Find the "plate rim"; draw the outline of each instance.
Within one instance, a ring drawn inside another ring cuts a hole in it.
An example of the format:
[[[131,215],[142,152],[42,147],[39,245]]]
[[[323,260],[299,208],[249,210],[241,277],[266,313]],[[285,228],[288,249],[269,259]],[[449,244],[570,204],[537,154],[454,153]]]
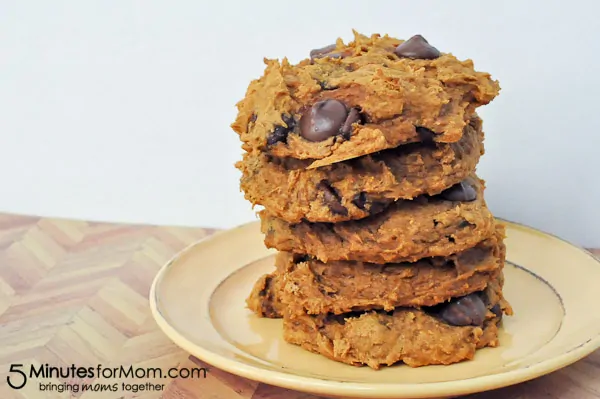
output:
[[[157,288],[164,275],[175,262],[201,243],[218,238],[234,230],[238,230],[260,222],[252,221],[227,229],[222,230],[192,243],[173,255],[161,268],[154,277],[149,294],[149,302],[152,315],[155,321],[164,334],[178,346],[190,354],[221,370],[258,382],[303,392],[324,395],[360,398],[366,397],[387,399],[396,398],[430,398],[472,394],[514,385],[537,378],[568,366],[584,358],[600,348],[600,333],[593,337],[564,353],[528,366],[489,375],[440,382],[418,383],[384,383],[348,382],[337,380],[324,380],[317,377],[306,377],[260,367],[230,359],[192,342],[167,322],[158,308]],[[584,248],[560,237],[522,223],[510,221],[504,218],[494,217],[502,223],[510,224],[557,239],[582,252],[600,265],[600,259]]]

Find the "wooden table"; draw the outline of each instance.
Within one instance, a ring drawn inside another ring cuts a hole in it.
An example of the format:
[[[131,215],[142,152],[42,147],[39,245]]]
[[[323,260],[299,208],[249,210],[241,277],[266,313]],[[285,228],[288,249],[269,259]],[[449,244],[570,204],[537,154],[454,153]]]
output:
[[[317,399],[313,396],[270,386],[235,376],[212,367],[180,350],[155,325],[147,304],[148,290],[156,272],[175,253],[189,244],[212,233],[210,229],[109,224],[0,214],[0,398],[130,398],[188,398]],[[76,379],[31,380],[20,390],[10,389],[6,377],[10,374],[13,385],[20,384],[17,373],[9,373],[12,364],[23,364],[24,370],[46,364],[57,367],[88,365],[149,367],[189,369],[202,366],[209,369],[206,378],[167,378],[155,382],[163,389],[134,393],[120,389],[116,392],[74,392],[40,391],[40,383],[68,384],[96,383],[100,380]],[[517,399],[555,398],[560,399],[585,399],[600,398],[600,350],[568,368],[529,382],[496,391],[473,395],[468,398]]]

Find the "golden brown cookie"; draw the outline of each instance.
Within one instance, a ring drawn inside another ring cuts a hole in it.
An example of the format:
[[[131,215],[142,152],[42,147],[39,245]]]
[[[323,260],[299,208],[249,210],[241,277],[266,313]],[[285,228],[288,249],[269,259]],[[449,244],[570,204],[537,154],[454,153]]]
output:
[[[286,307],[283,301],[283,275],[277,270],[260,277],[255,284],[246,302],[250,310],[260,317],[273,318],[282,318]],[[503,307],[503,312],[512,316],[512,310],[507,302],[503,302],[502,289],[504,282],[504,274],[501,272],[495,275],[494,279],[489,282],[486,289],[487,304],[495,304],[501,303]],[[433,310],[440,307],[446,308],[448,303],[440,305],[436,305],[430,308]],[[495,313],[499,314],[500,309],[498,307],[493,309]],[[288,300],[294,300],[294,297],[288,297]],[[291,307],[296,306],[294,301]],[[449,304],[454,303],[451,300]]]
[[[426,257],[449,255],[471,247],[494,234],[495,228],[495,219],[488,209],[483,196],[484,182],[474,175],[437,196],[431,197],[423,196],[415,199],[396,202],[378,214],[363,219],[332,224],[303,222],[291,224],[272,216],[266,211],[260,211],[261,228],[265,236],[265,243],[267,247],[283,251],[310,255],[324,262],[335,260],[352,260],[376,263],[384,263],[406,261],[414,261]]]
[[[416,43],[426,51],[407,52],[401,49],[404,41],[387,36],[374,35],[368,37],[355,32],[354,40],[346,44],[339,38],[334,48],[324,49],[293,66],[288,60],[265,60],[266,68],[262,77],[250,83],[244,99],[237,104],[238,114],[232,128],[241,138],[244,150],[266,152],[275,156],[312,160],[310,167],[322,166],[409,143],[430,140],[447,143],[458,141],[475,109],[492,101],[500,91],[499,85],[488,73],[476,71],[472,60],[461,61],[451,54],[438,52],[432,57],[426,42]]]
[[[483,241],[474,247],[445,258],[425,258],[413,263],[398,263],[378,264],[348,261],[333,261],[325,263],[303,256],[282,252],[277,255],[276,264],[281,280],[281,300],[290,306],[292,313],[324,314],[328,313],[339,314],[358,310],[381,309],[388,311],[400,306],[416,307],[421,306],[431,306],[484,289],[491,281],[496,279],[504,266],[505,254],[505,247],[502,241],[503,229],[498,227],[498,232],[495,236]]]
[[[246,300],[246,304],[248,308],[257,315],[261,317],[272,318],[282,318],[284,306],[281,299],[282,289],[281,285],[282,281],[278,273],[264,274],[256,281],[250,294]]]
[[[494,347],[498,345],[497,325],[500,319],[494,316],[486,321],[483,326],[451,326],[422,311],[408,308],[401,308],[390,314],[373,311],[342,318],[335,318],[322,315],[312,316],[306,315],[293,318],[284,318],[284,338],[287,342],[298,345],[309,351],[321,354],[333,360],[356,366],[367,365],[374,369],[392,365],[399,362],[403,362],[412,367],[440,364],[446,365],[472,359],[477,349],[488,346]]]
[[[263,205],[271,214],[291,223],[307,220],[313,222],[337,222],[364,218],[381,210],[388,204],[399,199],[411,199],[423,194],[434,195],[461,181],[473,172],[484,150],[481,120],[474,115],[459,142],[448,144],[411,144],[315,169],[306,169],[310,162],[289,158],[277,158],[258,152],[243,155],[244,159],[235,165],[242,171],[241,186],[246,198],[255,205]]]
[[[502,296],[501,283],[491,284],[482,294],[473,294],[470,298],[482,298],[478,305],[484,304],[482,309],[474,309],[467,304],[457,305],[463,298],[448,305],[460,308],[454,312],[468,318],[472,312],[477,313],[477,323],[459,326],[450,324],[437,313],[425,309],[397,308],[391,312],[377,311],[354,312],[342,315],[291,315],[284,309],[284,338],[287,342],[301,346],[305,349],[325,356],[334,360],[356,366],[366,365],[375,369],[401,362],[413,367],[438,364],[446,365],[472,359],[476,350],[487,346],[494,347],[499,345],[498,336],[498,326],[503,314],[512,315],[512,309]]]

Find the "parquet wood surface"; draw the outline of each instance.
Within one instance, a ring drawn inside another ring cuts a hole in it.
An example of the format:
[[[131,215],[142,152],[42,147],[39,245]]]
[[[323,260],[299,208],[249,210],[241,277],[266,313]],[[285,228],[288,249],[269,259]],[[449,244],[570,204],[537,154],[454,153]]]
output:
[[[317,397],[261,384],[220,371],[185,353],[167,339],[153,322],[147,302],[149,288],[156,272],[175,253],[189,244],[212,233],[210,229],[111,224],[0,214],[0,399],[43,398],[90,398],[245,399],[317,399]],[[141,382],[140,380],[88,379],[84,378],[41,380],[32,379],[20,390],[10,389],[6,378],[10,374],[13,382],[20,382],[10,370],[11,364],[23,364],[25,370],[45,364],[66,367],[70,365],[116,367],[123,366],[190,369],[196,367],[209,368],[205,378],[144,379],[164,386],[162,391],[153,390],[135,393],[130,391],[104,392],[40,391],[40,383],[64,384]],[[530,382],[499,390],[470,396],[471,399],[537,399],[545,398],[568,399],[585,399],[600,398],[600,351],[565,369]]]

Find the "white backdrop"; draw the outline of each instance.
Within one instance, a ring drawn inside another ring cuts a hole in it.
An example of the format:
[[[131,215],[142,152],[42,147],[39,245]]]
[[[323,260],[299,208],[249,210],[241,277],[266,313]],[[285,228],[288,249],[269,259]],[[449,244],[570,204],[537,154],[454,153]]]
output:
[[[485,123],[487,152],[480,164],[479,173],[488,183],[487,200],[494,214],[548,231],[580,244],[600,246],[600,134],[596,125],[599,112],[600,75],[598,50],[600,2],[594,1],[411,1],[195,1],[0,1],[0,211],[113,221],[202,226],[230,227],[256,218],[238,189],[239,174],[232,165],[242,153],[237,136],[228,128],[235,115],[234,104],[243,96],[249,81],[263,73],[263,57],[288,57],[294,62],[306,56],[311,48],[326,46],[339,36],[349,40],[352,27],[365,34],[386,33],[403,39],[420,32],[439,50],[452,52],[460,58],[473,58],[478,69],[491,72],[503,88],[501,96],[480,111]]]

